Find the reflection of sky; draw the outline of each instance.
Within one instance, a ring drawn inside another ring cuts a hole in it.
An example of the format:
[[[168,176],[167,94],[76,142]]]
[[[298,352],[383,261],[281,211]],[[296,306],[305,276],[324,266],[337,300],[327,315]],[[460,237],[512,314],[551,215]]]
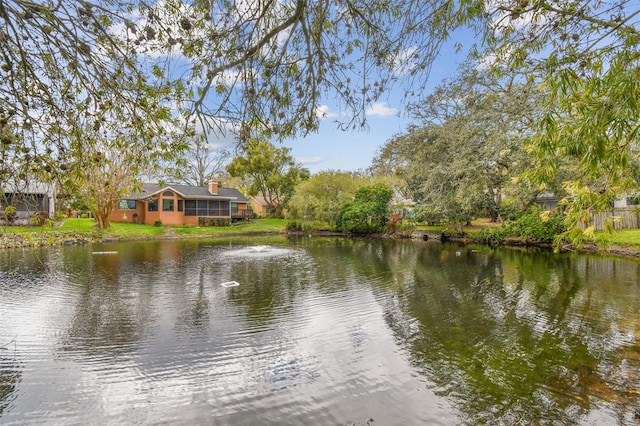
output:
[[[35,421],[55,421],[56,415],[72,423],[147,423],[150,419],[183,424],[217,418],[221,424],[246,424],[247,419],[262,418],[261,424],[298,424],[306,418],[316,419],[315,424],[340,424],[402,415],[430,419],[451,414],[412,373],[403,354],[397,349],[383,318],[382,311],[367,286],[340,283],[337,294],[324,288],[319,294],[312,285],[274,310],[274,317],[265,322],[246,322],[243,305],[229,302],[234,289],[220,287],[219,283],[230,279],[237,268],[245,268],[247,260],[242,257],[207,267],[204,276],[196,258],[188,260],[185,273],[175,259],[139,263],[145,272],[136,276],[129,265],[114,257],[111,270],[98,269],[90,284],[77,277],[74,283],[64,282],[62,276],[24,292],[13,303],[4,299],[2,315],[12,319],[3,323],[2,332],[16,335],[17,352],[24,369],[13,408],[5,412],[2,423],[22,422],[25,412]],[[290,256],[269,257],[259,251],[249,262],[268,262],[293,268],[299,263],[301,274],[313,274],[312,259],[295,249]],[[196,330],[193,316],[201,306],[207,307]],[[223,253],[216,248],[205,255],[220,260]]]

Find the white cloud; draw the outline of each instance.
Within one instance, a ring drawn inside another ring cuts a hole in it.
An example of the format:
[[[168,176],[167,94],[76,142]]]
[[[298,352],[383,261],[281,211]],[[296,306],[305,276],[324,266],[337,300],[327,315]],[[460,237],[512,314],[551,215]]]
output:
[[[415,67],[415,57],[417,50],[416,46],[412,46],[399,52],[395,59],[394,57],[392,74],[396,77],[399,77],[410,74],[411,70]]]
[[[300,157],[296,158],[297,162],[303,165],[315,164],[319,164],[325,161],[327,157],[321,156],[313,156],[309,157]]]
[[[371,116],[386,117],[397,115],[398,110],[394,108],[389,106],[386,102],[376,102],[368,108],[365,112],[367,116]]]
[[[476,60],[476,69],[483,71],[487,71],[491,69],[497,65],[499,61],[497,56],[494,52],[489,54],[486,54]]]
[[[321,105],[316,108],[316,116],[321,119],[334,118],[338,117],[338,114],[333,112],[329,112],[329,106],[325,105]]]
[[[535,9],[518,15],[513,15],[508,11],[510,3],[504,0],[491,0],[484,5],[487,12],[491,17],[491,23],[493,28],[498,34],[502,34],[508,29],[519,31],[529,30],[533,31],[540,26],[544,26],[547,22],[547,17],[542,13]]]

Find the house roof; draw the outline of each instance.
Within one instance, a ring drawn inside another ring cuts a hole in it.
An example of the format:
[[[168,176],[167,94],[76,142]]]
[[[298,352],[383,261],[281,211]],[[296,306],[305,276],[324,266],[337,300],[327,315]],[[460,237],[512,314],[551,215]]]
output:
[[[168,190],[172,191],[180,195],[186,199],[215,199],[230,200],[238,202],[245,202],[249,201],[235,188],[225,188],[219,187],[217,195],[211,194],[206,186],[201,187],[195,186],[176,184],[168,184],[163,186],[148,183],[142,185],[142,192],[136,192],[129,195],[127,198],[141,200],[153,196]]]
[[[262,206],[267,207],[268,205],[267,201],[266,201],[265,197],[261,196],[252,196],[251,199],[252,199],[257,203]]]
[[[257,195],[255,196],[251,196],[250,198],[260,205],[264,207],[269,207],[269,204],[264,196]],[[274,198],[273,202],[278,203],[282,200],[278,198]]]
[[[18,181],[10,180],[3,183],[0,187],[6,193],[38,194],[42,194],[55,195],[55,185],[35,180],[23,181]]]
[[[542,192],[536,196],[536,200],[540,201],[543,200],[558,200],[558,198],[554,193],[550,192]]]

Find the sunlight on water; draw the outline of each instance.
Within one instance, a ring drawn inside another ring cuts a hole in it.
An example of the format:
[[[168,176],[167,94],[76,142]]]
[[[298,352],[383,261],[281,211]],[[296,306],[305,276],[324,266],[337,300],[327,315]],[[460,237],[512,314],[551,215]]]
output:
[[[166,241],[4,252],[0,256],[0,424],[72,424],[367,425],[426,424],[633,424],[639,405],[640,374],[639,263],[634,261],[469,248],[428,243],[331,239],[302,239],[253,246],[228,242]],[[117,251],[118,255],[94,255]]]

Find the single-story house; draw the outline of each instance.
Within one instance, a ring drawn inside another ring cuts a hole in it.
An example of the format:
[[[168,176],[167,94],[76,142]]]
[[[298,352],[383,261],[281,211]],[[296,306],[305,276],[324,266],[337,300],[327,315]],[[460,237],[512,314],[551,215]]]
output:
[[[10,181],[2,183],[0,187],[3,195],[0,203],[2,213],[7,206],[12,206],[16,208],[15,217],[20,220],[28,219],[40,212],[46,212],[49,217],[53,217],[55,209],[56,189],[55,185],[33,180],[27,181]]]
[[[271,216],[277,214],[277,208],[271,208],[267,202],[266,198],[262,196],[256,195],[249,198],[250,205],[253,211],[257,216],[262,217]]]
[[[227,218],[231,221],[249,218],[253,215],[248,206],[248,201],[236,188],[219,188],[217,180],[210,180],[207,186],[203,187],[186,185],[170,184],[161,186],[157,184],[143,184],[141,192],[133,193],[121,200],[111,216],[111,222],[126,222],[152,225],[159,221],[164,225],[200,225],[200,218]]]

